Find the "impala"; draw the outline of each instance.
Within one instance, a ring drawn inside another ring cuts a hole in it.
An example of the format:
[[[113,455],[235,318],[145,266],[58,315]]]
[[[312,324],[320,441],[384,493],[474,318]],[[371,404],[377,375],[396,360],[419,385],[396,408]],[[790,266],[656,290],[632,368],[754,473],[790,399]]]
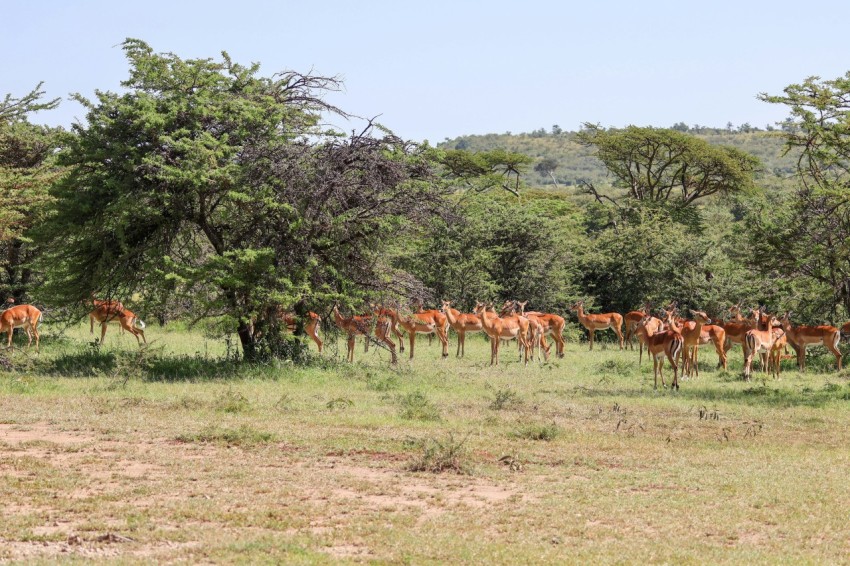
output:
[[[660,375],[663,387],[666,387],[663,376],[663,357],[665,354],[675,372],[671,388],[679,390],[678,377],[678,368],[677,359],[684,347],[684,340],[681,334],[675,330],[657,331],[653,330],[650,325],[654,317],[646,315],[638,324],[636,332],[643,335],[649,352],[653,359],[654,369],[654,388],[657,389],[658,377]]]
[[[734,344],[741,344],[743,349],[745,336],[748,331],[756,327],[759,316],[759,309],[753,309],[751,316],[745,319],[741,314],[740,303],[729,308],[729,312],[732,317],[730,321],[723,323],[718,321],[718,325],[722,326],[726,335],[726,343],[723,351],[728,352]]]
[[[93,333],[94,324],[96,320],[101,326],[101,331],[100,344],[104,343],[105,336],[109,323],[113,322],[117,322],[123,330],[130,332],[137,339],[137,343],[141,346],[142,342],[146,343],[146,339],[144,333],[146,326],[144,322],[131,311],[125,308],[121,302],[108,300],[104,301],[99,301],[93,298],[95,309],[89,313],[90,323],[90,332]]]
[[[33,336],[35,337],[36,345],[36,351],[39,352],[39,340],[38,325],[42,320],[42,314],[40,310],[31,305],[18,305],[0,312],[0,333],[7,332],[8,336],[7,347],[11,350],[14,328],[23,327],[28,338],[27,349],[32,343]]]
[[[102,333],[100,342],[102,345],[106,330],[105,325],[111,322],[118,322],[118,317],[120,313],[124,311],[124,306],[120,301],[106,300],[97,300],[93,294],[90,299],[95,309],[89,313],[90,325],[90,334],[93,334],[95,321],[102,325]],[[120,326],[121,332],[125,332],[123,326]]]
[[[526,337],[526,342],[529,348],[529,358],[533,361],[535,347],[543,352],[544,357],[547,361],[550,349],[545,340],[543,323],[537,317],[530,313],[524,313],[524,307],[527,302],[521,303],[515,300],[506,300],[503,304],[500,310],[500,317],[504,318],[509,317],[519,316],[527,319],[529,323],[528,331]],[[518,349],[521,360],[523,355],[525,346],[522,341],[518,341]],[[507,339],[502,339],[503,346],[507,343]]]
[[[778,379],[781,372],[781,362],[783,358],[783,352],[788,343],[788,334],[780,327],[774,327],[772,330],[775,336],[775,340],[768,357],[768,368],[773,370],[775,378]]]
[[[809,345],[821,344],[835,356],[838,370],[842,370],[842,355],[838,348],[841,336],[839,329],[833,326],[824,325],[816,326],[806,326],[802,325],[793,327],[790,322],[791,311],[785,313],[781,321],[781,325],[788,337],[789,342],[796,346],[798,367],[801,372],[805,372],[806,362],[806,350]]]
[[[321,317],[316,313],[311,311],[306,314],[306,320],[303,327],[304,331],[316,344],[318,348],[318,352],[322,354],[323,348],[323,342],[319,336],[321,324]],[[296,313],[289,311],[278,310],[277,315],[279,320],[285,324],[290,332],[294,333],[296,330],[298,318]]]
[[[483,330],[482,322],[479,317],[473,314],[465,314],[451,307],[451,302],[443,300],[441,310],[445,315],[450,326],[454,329],[458,336],[458,344],[456,357],[464,357],[465,353],[465,335],[469,332],[479,332]]]
[[[710,324],[711,320],[705,312],[702,311],[690,310],[694,320],[682,322],[681,327],[675,327],[671,323],[671,328],[679,331],[682,335],[684,342],[684,346],[682,354],[683,358],[683,375],[691,376],[691,372],[695,371],[696,377],[699,377],[699,369],[697,365],[698,353],[698,349],[704,326]]]
[[[409,358],[413,359],[414,355],[415,341],[417,333],[428,334],[436,334],[440,340],[443,347],[443,357],[448,357],[447,344],[447,335],[441,321],[432,316],[427,312],[419,312],[407,316],[397,315],[397,319],[401,328],[408,332],[410,349]],[[446,317],[440,313],[443,319]]]
[[[534,311],[527,312],[524,310],[528,301],[518,303],[520,315],[528,317],[535,317],[543,327],[543,334],[541,337],[541,343],[545,349],[546,355],[548,359],[548,349],[545,344],[545,336],[551,336],[556,344],[556,353],[559,358],[563,358],[565,342],[563,336],[563,332],[565,325],[565,319],[557,314],[545,313]]]
[[[490,337],[491,347],[491,365],[498,365],[498,354],[501,339],[517,339],[521,344],[525,353],[525,360],[526,366],[528,361],[528,347],[527,338],[529,326],[528,319],[516,315],[504,318],[497,316],[495,312],[488,311],[486,304],[478,302],[474,311],[481,321],[484,332]]]
[[[334,321],[337,326],[347,334],[347,361],[353,363],[355,342],[356,336],[360,335],[365,337],[368,341],[372,323],[372,316],[359,316],[343,317],[338,310],[338,305],[334,305],[333,309]],[[395,345],[389,338],[389,323],[386,318],[375,325],[375,332],[379,341],[384,343],[389,347],[391,354],[391,362],[394,366],[397,362]]]
[[[624,349],[624,338],[622,333],[623,317],[618,313],[590,314],[585,314],[584,309],[584,301],[579,301],[570,307],[571,311],[576,313],[581,324],[588,330],[589,335],[590,351],[593,347],[595,331],[611,328],[617,335],[619,340],[620,350]]]
[[[629,343],[629,348],[633,350],[633,340],[636,335],[636,330],[637,326],[645,315],[650,314],[645,306],[643,310],[631,311],[624,316],[625,328],[625,341]],[[638,340],[640,349],[642,346],[642,342]]]
[[[744,377],[749,382],[752,371],[752,360],[755,354],[759,353],[762,363],[762,365],[765,375],[768,371],[768,359],[769,355],[772,350],[777,337],[773,327],[777,324],[777,319],[773,316],[766,313],[763,309],[759,309],[759,315],[757,327],[749,330],[746,332],[743,344],[745,361],[744,366]]]
[[[370,307],[375,316],[379,316],[387,317],[391,323],[390,329],[393,335],[395,336],[399,343],[399,351],[403,353],[405,349],[403,340],[404,336],[400,328],[397,310],[395,310],[371,303],[370,302]]]

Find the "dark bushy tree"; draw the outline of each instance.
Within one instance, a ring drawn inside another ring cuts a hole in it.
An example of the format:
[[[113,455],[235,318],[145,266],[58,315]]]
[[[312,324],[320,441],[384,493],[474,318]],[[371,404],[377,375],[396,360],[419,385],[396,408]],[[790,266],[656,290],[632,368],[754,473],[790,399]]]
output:
[[[104,288],[125,298],[138,291],[152,304],[179,297],[191,304],[193,318],[215,317],[225,329],[237,329],[246,358],[256,357],[255,320],[271,319],[269,305],[300,305],[299,310],[389,285],[385,248],[397,234],[415,232],[431,217],[442,212],[441,196],[429,181],[431,166],[422,149],[383,131],[379,138],[372,127],[347,137],[322,129],[321,118],[326,113],[344,114],[323,101],[322,94],[339,86],[335,79],[287,72],[268,77],[258,76],[259,65],[236,65],[224,52],[220,61],[209,59],[184,60],[173,54],[158,54],[142,41],[129,39],[122,44],[131,68],[122,93],[99,91],[95,102],[76,96],[88,109],[87,125],[74,125],[76,135],[60,159],[71,172],[55,187],[55,216],[45,233],[51,240],[49,293],[55,304],[73,304]]]

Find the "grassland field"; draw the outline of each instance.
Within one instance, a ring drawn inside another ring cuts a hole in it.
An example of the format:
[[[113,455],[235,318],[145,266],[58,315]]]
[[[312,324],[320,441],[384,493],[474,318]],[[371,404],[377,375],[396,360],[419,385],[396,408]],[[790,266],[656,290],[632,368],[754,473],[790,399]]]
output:
[[[282,363],[249,367],[228,360],[225,343],[178,325],[148,328],[149,346],[139,351],[132,336],[110,329],[104,347],[95,346],[83,325],[59,335],[45,329],[41,353],[11,351],[12,367],[0,371],[0,562],[53,563],[60,562],[171,563],[594,563],[850,563],[850,371],[837,372],[825,352],[812,348],[806,375],[787,360],[780,380],[741,381],[741,349],[731,351],[729,372],[718,371],[711,347],[701,350],[701,377],[683,381],[679,392],[653,388],[652,362],[607,342],[588,353],[586,343],[567,343],[565,358],[520,365],[515,344],[503,349],[501,366],[489,366],[489,344],[481,337],[468,338],[465,359],[456,359],[453,337],[448,359],[441,359],[439,344],[419,339],[412,363],[402,354],[397,369],[389,368],[387,352],[358,344],[355,364],[344,363],[344,342],[329,337],[327,351],[308,367]]]

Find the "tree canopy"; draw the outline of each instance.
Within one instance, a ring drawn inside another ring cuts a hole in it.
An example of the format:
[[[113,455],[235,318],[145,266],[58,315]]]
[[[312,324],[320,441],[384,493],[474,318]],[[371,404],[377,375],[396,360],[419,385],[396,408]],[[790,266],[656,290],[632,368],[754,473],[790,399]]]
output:
[[[216,317],[224,327],[237,328],[247,358],[255,355],[254,330],[272,305],[321,304],[346,296],[387,288],[390,271],[381,253],[389,236],[402,230],[412,231],[427,218],[442,212],[440,195],[427,180],[432,173],[421,149],[386,132],[375,138],[373,126],[347,137],[321,127],[323,113],[344,113],[324,102],[321,94],[340,85],[332,78],[286,72],[269,77],[259,76],[259,65],[237,65],[223,52],[221,60],[201,59],[184,60],[171,53],[158,54],[142,41],[129,39],[122,44],[131,67],[124,93],[98,91],[96,102],[75,96],[88,110],[86,126],[74,125],[74,137],[59,158],[70,172],[55,188],[55,215],[46,230],[64,245],[49,258],[51,295],[58,304],[74,304],[92,293],[129,296],[135,291],[166,305],[179,297],[191,303],[195,318]]]
[[[759,162],[750,155],[733,147],[712,145],[701,139],[675,130],[630,126],[622,130],[607,129],[591,124],[587,124],[577,137],[579,142],[596,150],[596,154],[614,178],[614,185],[623,190],[628,198],[637,201],[663,202],[678,206],[687,206],[700,199],[717,194],[728,194],[746,191],[753,187],[753,177]],[[595,186],[587,184],[587,188],[598,200],[620,205],[620,196],[603,194]]]

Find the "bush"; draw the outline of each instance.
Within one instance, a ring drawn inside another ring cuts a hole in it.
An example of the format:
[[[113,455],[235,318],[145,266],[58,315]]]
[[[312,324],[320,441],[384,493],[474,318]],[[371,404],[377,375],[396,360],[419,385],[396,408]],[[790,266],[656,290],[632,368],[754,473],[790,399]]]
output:
[[[398,401],[401,406],[401,410],[400,414],[401,418],[411,420],[440,420],[440,414],[439,409],[429,401],[427,397],[420,391],[417,391],[398,397]]]
[[[408,470],[415,472],[426,472],[439,473],[448,471],[460,474],[471,474],[470,465],[465,461],[468,455],[465,446],[468,436],[457,442],[451,433],[444,442],[434,439],[427,439],[421,442],[421,454],[408,465]]]

